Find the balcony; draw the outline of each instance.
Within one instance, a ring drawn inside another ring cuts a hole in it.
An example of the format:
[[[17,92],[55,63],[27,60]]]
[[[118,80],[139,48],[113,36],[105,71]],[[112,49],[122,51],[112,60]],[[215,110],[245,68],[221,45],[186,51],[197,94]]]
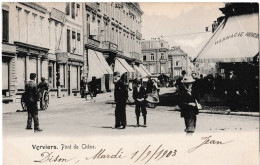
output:
[[[93,39],[89,38],[86,36],[85,35],[84,45],[88,47],[99,47],[100,45],[100,41]]]
[[[115,44],[109,41],[103,41],[103,51],[109,52],[113,52],[116,53],[118,49],[118,45]]]
[[[100,5],[99,3],[95,2],[87,2],[85,3],[87,8],[93,9],[97,11],[99,11]]]

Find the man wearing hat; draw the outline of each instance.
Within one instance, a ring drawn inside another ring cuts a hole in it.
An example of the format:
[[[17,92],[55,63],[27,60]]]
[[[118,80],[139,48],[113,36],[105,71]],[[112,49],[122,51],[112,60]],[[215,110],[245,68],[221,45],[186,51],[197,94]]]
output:
[[[133,98],[135,101],[136,106],[135,108],[135,112],[137,121],[137,125],[139,128],[139,123],[140,111],[142,112],[144,123],[145,128],[146,126],[146,117],[147,113],[146,109],[145,100],[147,96],[146,90],[145,89],[142,85],[142,83],[141,79],[137,79],[136,81],[136,85],[133,90]]]
[[[237,82],[237,78],[234,74],[232,70],[231,71],[230,69],[229,74],[226,79],[226,89],[225,94],[227,94],[227,102],[229,106],[229,108],[226,112],[227,114],[231,112],[232,111],[236,111],[238,106],[236,105],[238,105],[237,101],[238,99],[239,91]]]
[[[36,81],[36,75],[35,73],[31,73],[30,76],[30,80],[25,86],[25,103],[27,107],[28,115],[27,125],[26,129],[30,130],[31,128],[32,130],[32,118],[34,121],[34,131],[42,131],[39,127],[38,111],[37,104],[38,98],[39,98],[37,89],[37,85],[35,81]]]
[[[116,103],[115,114],[115,128],[120,128],[125,129],[126,125],[126,102],[128,98],[128,95],[127,84],[125,83],[127,79],[127,73],[124,73],[120,78],[120,73],[115,71],[114,76],[116,83],[115,82],[114,98]]]
[[[195,131],[196,125],[196,115],[198,114],[198,110],[200,107],[200,105],[192,94],[192,84],[195,80],[191,77],[189,76],[185,76],[182,81],[183,85],[183,90],[180,91],[179,96],[179,106],[181,110],[181,117],[183,117],[185,122],[185,126],[186,126],[185,132],[189,133],[193,133]]]
[[[40,108],[43,109],[43,104],[42,99],[44,91],[47,91],[49,88],[49,84],[46,82],[44,76],[43,78],[42,76],[41,81],[38,86],[39,94],[40,104]]]

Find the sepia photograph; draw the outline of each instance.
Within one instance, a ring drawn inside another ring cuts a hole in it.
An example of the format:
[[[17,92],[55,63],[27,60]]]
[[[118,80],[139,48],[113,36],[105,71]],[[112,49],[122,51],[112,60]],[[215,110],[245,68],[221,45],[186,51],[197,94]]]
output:
[[[140,165],[150,164],[169,165],[259,165],[259,6],[259,2],[89,2],[7,2],[1,2],[2,11],[2,44],[1,48],[2,90],[2,165],[9,165],[62,165],[85,164],[102,165]]]

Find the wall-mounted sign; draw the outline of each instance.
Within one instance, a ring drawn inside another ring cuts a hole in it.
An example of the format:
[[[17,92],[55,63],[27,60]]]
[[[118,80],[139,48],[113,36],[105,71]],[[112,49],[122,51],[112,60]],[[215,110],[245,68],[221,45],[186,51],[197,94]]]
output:
[[[59,22],[64,23],[65,21],[65,13],[62,12],[54,8],[53,7],[50,15],[50,18]]]
[[[68,59],[68,53],[66,52],[62,52],[60,53],[56,53],[56,58],[58,63],[67,63]]]

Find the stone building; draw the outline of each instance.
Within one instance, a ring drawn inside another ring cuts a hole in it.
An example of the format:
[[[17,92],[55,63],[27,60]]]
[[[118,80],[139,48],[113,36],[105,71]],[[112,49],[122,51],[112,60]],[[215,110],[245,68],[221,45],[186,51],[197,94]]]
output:
[[[8,2],[4,2],[2,5],[2,12],[3,18],[2,25],[3,29],[2,46],[2,58],[3,88],[2,90],[3,100],[16,101],[20,101],[20,97],[24,90],[25,84],[29,79],[30,73],[36,73],[38,78],[36,83],[39,83],[41,77],[45,77],[50,86],[50,95],[54,97],[61,97],[70,95],[73,89],[79,90],[80,75],[83,65],[83,51],[82,18],[82,9],[71,8],[71,12],[78,12],[79,18],[76,20],[71,20],[69,15],[65,16],[66,7],[66,3],[54,3]],[[68,29],[72,29],[70,34],[71,42],[67,41],[67,35]],[[72,51],[68,52],[68,46],[73,47]],[[73,32],[79,38],[73,38]]]
[[[192,58],[179,47],[181,46],[174,46],[173,48],[172,46],[168,54],[168,55],[171,61],[171,77],[180,76],[182,71],[183,70],[184,70],[188,73],[186,74],[189,75],[192,73],[194,66],[192,62]]]
[[[90,82],[94,75],[99,81],[99,89],[102,91],[109,91],[113,90],[113,72],[118,71],[121,73],[127,72],[130,80],[137,76],[132,66],[141,64],[140,58],[141,52],[141,21],[142,23],[141,17],[143,13],[138,3],[101,2],[103,3],[94,2],[84,3],[83,19],[84,21],[84,47],[85,45],[84,56],[85,68],[84,74]]]
[[[165,75],[170,75],[171,72],[169,68],[169,60],[168,58],[169,46],[168,42],[165,41],[159,38],[153,38],[150,40],[143,40],[142,43],[142,59],[143,63],[146,67],[149,72],[153,75],[158,75],[162,73],[167,74]]]

